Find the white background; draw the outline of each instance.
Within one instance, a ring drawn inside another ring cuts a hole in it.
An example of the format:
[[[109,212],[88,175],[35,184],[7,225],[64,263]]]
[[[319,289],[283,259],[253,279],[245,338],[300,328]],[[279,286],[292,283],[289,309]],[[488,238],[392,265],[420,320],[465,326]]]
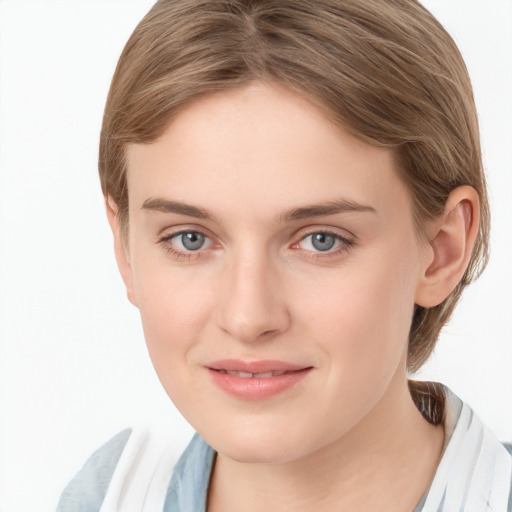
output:
[[[96,170],[97,145],[103,107],[114,66],[126,39],[152,2],[148,0],[0,0],[0,511],[5,512],[53,511],[61,490],[93,450],[125,426],[157,415],[173,422],[178,451],[192,433],[160,388],[145,349],[137,311],[128,303],[116,268]],[[479,110],[494,222],[492,262],[482,279],[468,291],[452,323],[445,329],[434,358],[420,377],[441,380],[473,406],[501,439],[512,440],[512,332],[510,327],[512,240],[512,2],[508,0],[429,0],[424,3],[438,16],[459,43],[472,76]]]

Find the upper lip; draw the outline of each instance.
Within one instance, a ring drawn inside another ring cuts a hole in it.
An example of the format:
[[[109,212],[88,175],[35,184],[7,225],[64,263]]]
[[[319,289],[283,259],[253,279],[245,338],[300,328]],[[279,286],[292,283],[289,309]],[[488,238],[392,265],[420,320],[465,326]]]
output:
[[[233,371],[257,374],[259,373],[276,372],[286,372],[302,370],[312,366],[292,364],[288,362],[277,360],[246,361],[235,359],[226,359],[213,362],[207,365],[208,368],[215,370],[220,370]]]

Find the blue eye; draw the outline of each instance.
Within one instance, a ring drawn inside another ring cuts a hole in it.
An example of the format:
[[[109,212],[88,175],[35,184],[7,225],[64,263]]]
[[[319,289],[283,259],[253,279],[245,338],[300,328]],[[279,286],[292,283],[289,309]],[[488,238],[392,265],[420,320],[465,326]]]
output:
[[[307,235],[299,241],[299,246],[303,249],[314,252],[327,252],[345,245],[346,246],[351,245],[351,241],[339,235],[332,233],[319,231]]]
[[[207,245],[207,237],[202,233],[195,231],[186,231],[175,234],[168,239],[176,246],[178,250],[187,251],[197,251],[203,248]]]
[[[336,238],[332,235],[324,233],[314,233],[311,237],[311,243],[314,248],[320,251],[327,251],[333,248],[336,242]]]

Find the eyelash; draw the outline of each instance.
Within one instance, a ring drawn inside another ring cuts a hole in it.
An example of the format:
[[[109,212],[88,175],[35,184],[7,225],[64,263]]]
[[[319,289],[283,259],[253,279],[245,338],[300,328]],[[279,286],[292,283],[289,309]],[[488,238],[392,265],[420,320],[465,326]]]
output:
[[[311,231],[303,235],[298,242],[292,243],[292,248],[296,246],[305,239],[316,234],[321,234],[334,237],[342,245],[332,252],[327,251],[323,252],[306,251],[305,257],[316,260],[324,259],[339,256],[347,251],[355,245],[355,241],[332,231],[323,229]],[[176,250],[172,245],[171,240],[179,236],[189,233],[199,234],[210,240],[210,236],[198,229],[185,229],[174,233],[163,236],[158,239],[158,243],[162,245],[166,251],[179,261],[195,259],[202,257],[206,257],[201,250],[185,252]]]

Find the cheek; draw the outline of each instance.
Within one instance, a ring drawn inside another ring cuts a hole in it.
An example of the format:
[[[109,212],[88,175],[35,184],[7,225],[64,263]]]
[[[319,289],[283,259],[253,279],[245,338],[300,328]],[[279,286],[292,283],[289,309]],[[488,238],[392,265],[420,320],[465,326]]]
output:
[[[304,319],[301,328],[312,333],[316,342],[326,353],[334,357],[341,371],[349,374],[366,376],[368,372],[381,368],[402,357],[407,345],[411,319],[414,307],[414,292],[413,267],[392,251],[387,252],[379,251],[378,256],[370,254],[356,263],[332,273],[307,294],[302,293],[301,312],[295,316]]]
[[[187,418],[194,417],[195,408],[206,408],[208,404],[203,404],[203,397],[196,378],[197,367],[190,363],[194,360],[193,354],[198,345],[210,316],[208,304],[210,300],[202,287],[188,279],[184,279],[175,273],[156,270],[147,271],[140,275],[142,285],[137,288],[139,295],[139,306],[147,348],[154,368],[163,387],[175,405]]]
[[[157,369],[159,365],[178,367],[184,356],[192,348],[210,315],[211,293],[208,287],[208,280],[194,272],[178,271],[173,267],[160,264],[145,264],[141,263],[135,269],[136,278],[134,284],[146,340],[150,354]]]

